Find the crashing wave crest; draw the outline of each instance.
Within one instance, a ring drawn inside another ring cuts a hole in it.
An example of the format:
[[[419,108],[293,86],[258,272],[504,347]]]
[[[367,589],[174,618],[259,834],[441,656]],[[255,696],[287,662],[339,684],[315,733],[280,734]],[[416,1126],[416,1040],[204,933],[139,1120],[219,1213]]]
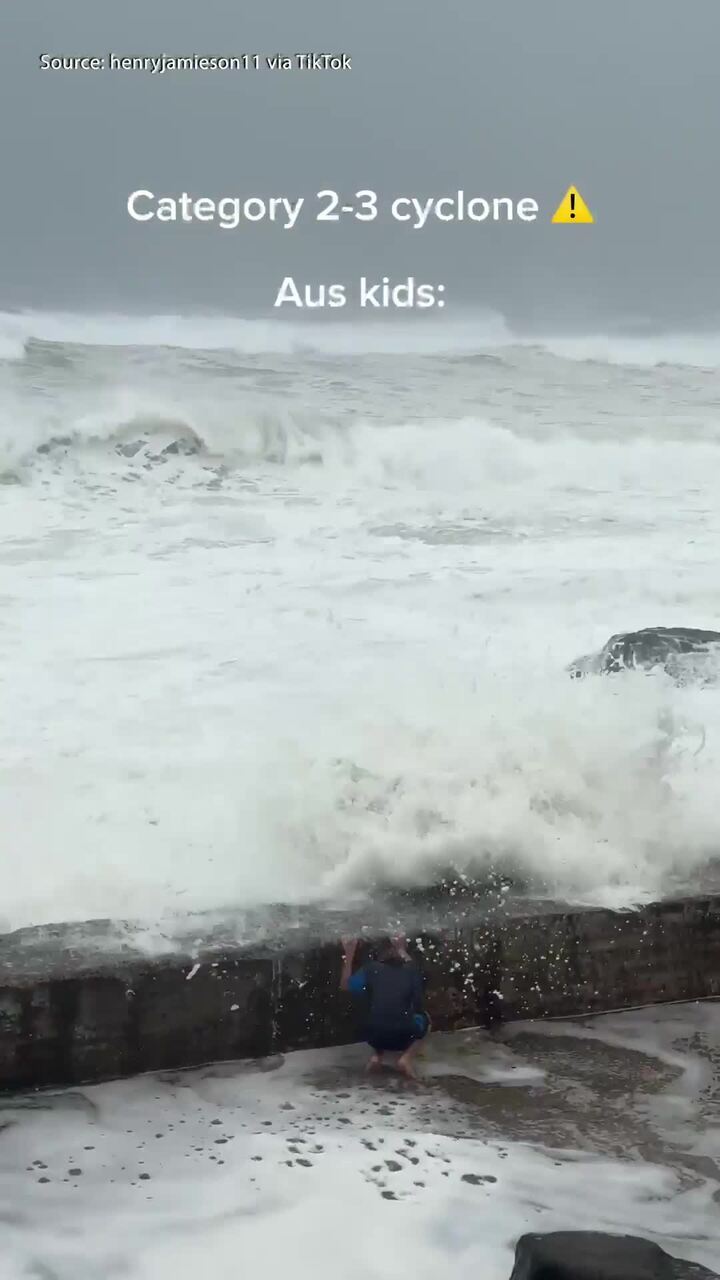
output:
[[[64,312],[34,312],[0,313],[0,361],[19,361],[38,344],[57,346],[101,348],[172,348],[198,352],[226,351],[250,355],[357,357],[367,355],[447,355],[470,356],[522,348],[546,353],[559,359],[640,368],[671,366],[711,370],[720,368],[720,332],[640,334],[629,333],[541,334],[528,335],[513,330],[504,317],[496,311],[483,309],[460,313],[457,319],[445,318],[440,323],[424,317],[418,322],[371,322],[360,324],[253,319],[223,315],[177,315],[80,314]]]

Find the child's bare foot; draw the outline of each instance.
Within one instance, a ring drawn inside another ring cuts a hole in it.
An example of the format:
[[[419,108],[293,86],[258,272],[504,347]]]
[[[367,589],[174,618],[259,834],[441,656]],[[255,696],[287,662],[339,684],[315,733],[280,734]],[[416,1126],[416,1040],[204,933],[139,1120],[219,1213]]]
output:
[[[367,1065],[366,1070],[370,1072],[378,1069],[382,1067],[382,1056],[376,1053],[372,1056]]]
[[[417,1077],[412,1060],[409,1056],[401,1055],[397,1063],[397,1070],[408,1079],[413,1081],[417,1081]]]

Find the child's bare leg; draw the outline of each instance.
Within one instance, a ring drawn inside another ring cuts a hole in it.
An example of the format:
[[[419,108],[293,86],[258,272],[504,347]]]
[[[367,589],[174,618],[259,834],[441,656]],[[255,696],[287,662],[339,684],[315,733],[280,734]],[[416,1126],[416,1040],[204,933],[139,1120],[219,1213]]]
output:
[[[411,1079],[417,1079],[414,1064],[414,1059],[423,1042],[422,1040],[416,1040],[405,1050],[398,1060],[397,1066],[399,1071],[407,1077]]]

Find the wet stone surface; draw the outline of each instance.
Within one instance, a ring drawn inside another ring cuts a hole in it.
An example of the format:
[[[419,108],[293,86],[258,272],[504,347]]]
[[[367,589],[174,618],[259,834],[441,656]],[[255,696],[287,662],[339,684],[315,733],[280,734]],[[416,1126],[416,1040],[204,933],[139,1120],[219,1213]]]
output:
[[[419,1057],[417,1084],[389,1069],[367,1073],[368,1050],[363,1045],[273,1058],[271,1063],[227,1064],[92,1088],[4,1099],[0,1141],[0,1195],[9,1208],[4,1221],[18,1264],[15,1275],[56,1273],[70,1238],[95,1251],[95,1275],[119,1266],[133,1280],[148,1273],[144,1260],[164,1251],[182,1271],[185,1251],[195,1241],[201,1257],[222,1257],[227,1233],[237,1227],[236,1252],[253,1220],[265,1253],[293,1241],[306,1219],[314,1236],[330,1215],[344,1240],[361,1202],[372,1234],[387,1230],[382,1249],[391,1251],[405,1206],[421,1201],[419,1278],[426,1280],[454,1255],[464,1278],[474,1254],[463,1255],[471,1241],[483,1259],[490,1239],[497,1265],[486,1280],[506,1280],[512,1269],[512,1250],[521,1230],[582,1226],[652,1236],[672,1254],[707,1264],[720,1254],[720,1123],[714,1109],[720,1059],[720,1006],[707,1003],[571,1022],[517,1024],[493,1034],[476,1030],[432,1036]],[[399,1222],[397,1228],[373,1217],[373,1206]],[[287,1230],[282,1213],[298,1211]]]

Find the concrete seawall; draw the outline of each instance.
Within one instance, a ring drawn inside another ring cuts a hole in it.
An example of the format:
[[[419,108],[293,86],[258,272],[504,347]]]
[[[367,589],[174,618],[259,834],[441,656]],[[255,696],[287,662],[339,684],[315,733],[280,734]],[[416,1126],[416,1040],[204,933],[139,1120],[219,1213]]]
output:
[[[113,921],[28,929],[0,937],[0,1087],[7,1090],[84,1083],[137,1073],[351,1042],[358,1037],[358,1009],[338,988],[340,958],[339,935],[360,932],[360,920],[327,912],[278,909],[281,916],[258,918],[239,944],[230,930],[217,925],[154,956],[144,954]],[[428,977],[427,1002],[435,1027],[444,1030],[475,1025],[491,1027],[505,1020],[564,1015],[720,995],[720,896],[711,894],[658,902],[629,913],[524,903],[447,918],[447,912],[406,928],[411,945]],[[359,959],[383,929],[376,928],[365,938]]]

